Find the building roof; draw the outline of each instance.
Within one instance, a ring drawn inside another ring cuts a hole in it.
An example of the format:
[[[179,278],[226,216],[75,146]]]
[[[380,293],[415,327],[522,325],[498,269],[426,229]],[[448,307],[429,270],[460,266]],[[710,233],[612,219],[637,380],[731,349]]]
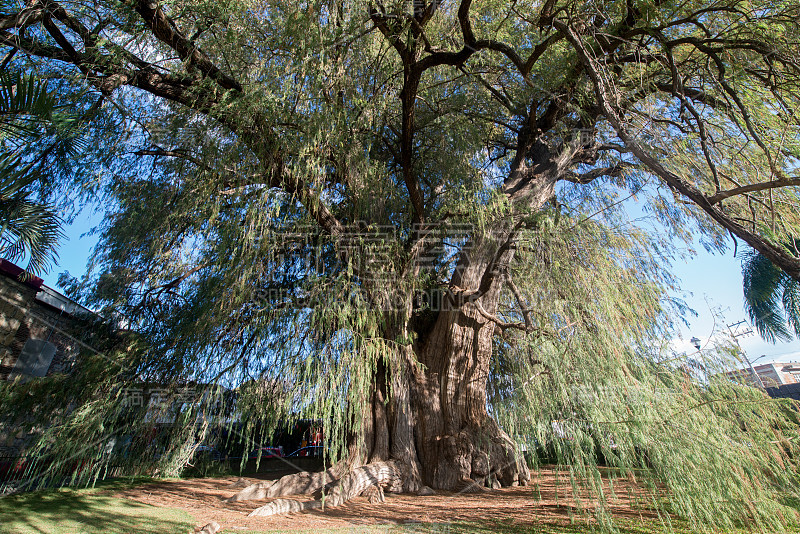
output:
[[[33,275],[28,274],[27,278],[22,276],[27,272],[22,268],[13,263],[8,260],[0,258],[0,273],[34,289],[39,289],[43,284],[43,279]]]
[[[35,300],[41,303],[72,316],[93,314],[92,311],[54,289],[44,284],[43,279],[30,274],[25,275],[26,271],[15,264],[5,259],[0,258],[0,274],[5,276],[36,290]]]
[[[769,396],[773,398],[787,398],[795,400],[800,400],[800,383],[796,383],[794,384],[787,384],[775,387],[767,387],[766,391]]]

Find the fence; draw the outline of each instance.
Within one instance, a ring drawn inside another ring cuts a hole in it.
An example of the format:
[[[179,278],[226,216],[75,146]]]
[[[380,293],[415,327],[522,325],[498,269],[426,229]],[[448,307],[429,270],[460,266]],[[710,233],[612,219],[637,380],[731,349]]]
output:
[[[26,488],[37,476],[43,466],[43,459],[39,456],[0,456],[0,496],[15,492]]]
[[[109,464],[101,459],[93,460],[82,460],[66,462],[56,460],[40,455],[25,455],[11,456],[0,456],[0,496],[47,487],[59,487],[71,484],[116,477],[123,475],[123,467]]]

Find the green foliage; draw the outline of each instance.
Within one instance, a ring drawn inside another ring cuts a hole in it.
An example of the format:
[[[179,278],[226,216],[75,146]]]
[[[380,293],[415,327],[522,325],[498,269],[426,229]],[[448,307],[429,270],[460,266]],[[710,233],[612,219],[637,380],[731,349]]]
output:
[[[12,154],[6,154],[0,161],[0,221],[2,225],[0,232],[0,252],[8,259],[12,261],[29,257],[27,270],[34,274],[38,274],[47,268],[48,264],[57,258],[56,249],[59,239],[63,237],[60,218],[54,213],[51,207],[30,199],[31,194],[29,187],[35,178],[31,173],[31,165],[25,165],[21,158]]]
[[[0,219],[2,226],[0,237],[0,252],[11,261],[28,260],[27,270],[33,274],[40,274],[58,260],[57,245],[63,235],[61,228],[64,222],[58,212],[69,214],[82,198],[90,198],[97,186],[94,182],[98,160],[93,153],[99,130],[108,133],[109,126],[100,108],[100,99],[86,106],[86,90],[50,80],[33,72],[23,73],[15,66],[0,71]],[[107,151],[109,138],[101,140]]]
[[[61,221],[50,206],[31,200],[31,185],[38,179],[36,162],[24,157],[21,151],[9,146],[8,142],[30,142],[41,134],[41,125],[54,121],[55,97],[47,91],[47,85],[31,75],[12,74],[8,72],[0,72],[0,138],[3,142],[3,148],[0,154],[0,219],[2,226],[0,233],[0,252],[12,261],[29,257],[28,271],[38,274],[57,258],[56,248],[59,240],[64,235],[61,231]]]
[[[4,136],[25,137],[35,137],[39,131],[39,123],[52,120],[56,103],[54,95],[47,90],[47,84],[30,75],[15,74],[5,71],[0,74],[0,115],[4,119],[0,126],[0,131]]]
[[[768,398],[762,391],[730,380],[724,373],[741,365],[741,357],[733,344],[707,347],[690,358],[672,354],[663,343],[671,329],[664,290],[671,281],[664,278],[655,237],[630,229],[620,230],[586,219],[564,230],[536,236],[528,262],[520,263],[514,277],[523,282],[537,326],[534,336],[510,335],[497,349],[490,402],[505,428],[511,428],[532,455],[533,464],[553,462],[568,469],[575,493],[601,496],[598,509],[587,503],[581,514],[595,515],[602,525],[610,519],[603,503],[606,497],[598,470],[600,464],[619,469],[616,476],[635,479],[649,491],[648,505],[689,519],[694,530],[713,524],[727,531],[741,525],[742,513],[757,526],[770,532],[796,520],[796,512],[776,498],[772,491],[795,495],[796,475],[792,458],[798,453],[794,437],[799,420],[793,404]],[[760,478],[768,472],[769,485]]]

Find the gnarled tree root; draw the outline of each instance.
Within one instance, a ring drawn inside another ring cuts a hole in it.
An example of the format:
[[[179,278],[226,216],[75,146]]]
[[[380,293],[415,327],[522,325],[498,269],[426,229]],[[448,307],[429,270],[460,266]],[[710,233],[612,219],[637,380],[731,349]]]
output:
[[[355,469],[334,482],[327,484],[322,493],[322,498],[312,501],[302,502],[290,499],[277,499],[251,512],[248,516],[268,516],[321,508],[338,506],[355,497],[367,491],[367,495],[371,502],[383,502],[383,488],[394,490],[402,487],[402,471],[394,461],[372,463]]]
[[[337,465],[330,468],[324,472],[302,472],[285,476],[276,481],[267,481],[251,484],[231,497],[223,502],[233,502],[249,500],[258,500],[288,495],[311,494],[321,489],[326,485],[339,479],[342,468]]]

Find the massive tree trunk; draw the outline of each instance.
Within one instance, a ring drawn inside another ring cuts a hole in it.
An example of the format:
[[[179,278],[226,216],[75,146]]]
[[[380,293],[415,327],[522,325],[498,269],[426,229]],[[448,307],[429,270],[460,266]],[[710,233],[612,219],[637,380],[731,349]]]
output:
[[[300,493],[325,495],[329,505],[340,504],[372,487],[377,487],[382,500],[382,489],[415,493],[427,487],[452,491],[480,491],[485,487],[524,485],[530,480],[529,472],[513,441],[487,412],[487,389],[496,325],[488,317],[496,312],[502,277],[496,276],[486,292],[474,301],[457,303],[445,297],[432,325],[421,327],[409,320],[408,310],[398,312],[385,333],[396,351],[376,368],[370,412],[365,413],[360,435],[355,436],[347,458],[324,473],[290,475],[275,483],[260,483],[238,493],[231,500],[252,500]],[[452,280],[452,287],[480,287],[488,270],[501,268],[513,258],[513,246],[497,254],[497,240],[481,240],[489,250],[482,249],[462,256]],[[321,507],[323,502],[299,503],[280,500],[257,509],[252,515],[268,515]],[[407,339],[413,331],[416,341],[410,345],[397,344],[396,340]]]
[[[487,412],[487,383],[493,351],[493,339],[498,327],[495,320],[503,277],[515,256],[518,222],[514,216],[498,223],[492,236],[472,236],[472,246],[463,251],[451,279],[450,287],[457,297],[443,299],[441,308],[431,329],[417,329],[411,377],[413,396],[415,444],[423,482],[436,489],[461,490],[469,486],[524,485],[530,481],[529,471],[513,440]],[[537,143],[526,128],[520,138],[520,145],[528,148],[518,151],[503,189],[508,199],[523,213],[539,210],[552,197],[554,184],[567,167],[576,147],[569,146],[555,155],[544,143]],[[526,156],[534,156],[534,165],[528,165]]]
[[[476,301],[449,307],[446,300],[431,331],[417,344],[416,355],[420,365],[413,376],[415,393],[414,402],[416,416],[415,439],[425,484],[434,488],[451,490],[464,488],[466,483],[473,481],[480,485],[500,482],[503,486],[527,484],[529,475],[526,465],[518,455],[513,441],[488,414],[486,391],[496,325],[486,315],[494,315],[498,303],[500,277],[496,277],[489,290]],[[514,250],[507,250],[499,255],[499,261],[490,261],[488,251],[478,250],[471,257],[463,256],[455,273],[452,285],[465,288],[479,288],[487,270],[509,262]]]

